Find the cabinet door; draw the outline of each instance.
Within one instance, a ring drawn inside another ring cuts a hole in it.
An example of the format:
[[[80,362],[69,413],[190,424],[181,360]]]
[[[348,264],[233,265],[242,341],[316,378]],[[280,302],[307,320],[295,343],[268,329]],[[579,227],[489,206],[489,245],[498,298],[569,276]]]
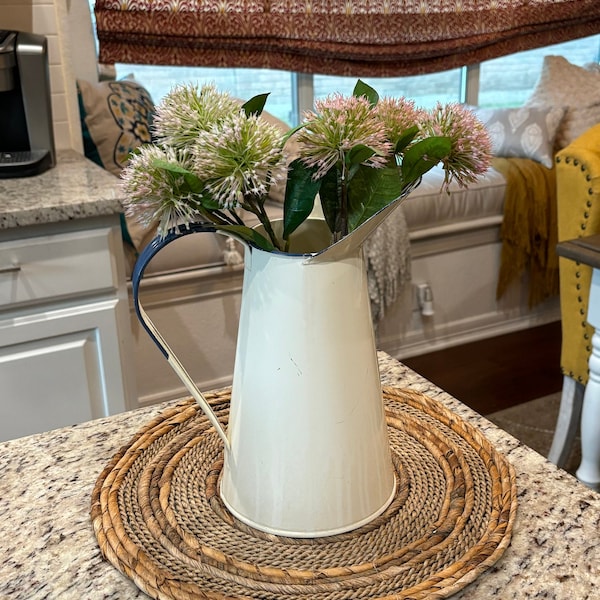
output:
[[[1,441],[78,423],[123,411],[126,407],[122,386],[110,383],[122,381],[119,351],[107,353],[106,348],[119,349],[115,312],[119,301],[109,300],[88,305],[18,317],[0,322],[0,435]]]

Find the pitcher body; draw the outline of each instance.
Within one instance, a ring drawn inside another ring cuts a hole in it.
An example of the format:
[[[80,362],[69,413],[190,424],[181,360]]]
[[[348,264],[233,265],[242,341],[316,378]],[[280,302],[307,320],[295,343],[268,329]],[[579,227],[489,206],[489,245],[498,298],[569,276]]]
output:
[[[326,536],[353,529],[373,519],[385,509],[395,494],[395,481],[388,441],[362,249],[357,246],[334,260],[319,260],[309,254],[282,254],[247,248],[230,413],[227,435],[230,445],[220,483],[221,498],[230,511],[241,520],[261,530],[285,536]]]

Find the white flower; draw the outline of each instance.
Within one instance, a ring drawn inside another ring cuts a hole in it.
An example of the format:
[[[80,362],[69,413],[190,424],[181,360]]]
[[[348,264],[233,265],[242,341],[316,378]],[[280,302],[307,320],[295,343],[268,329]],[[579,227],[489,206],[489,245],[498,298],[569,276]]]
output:
[[[282,149],[282,136],[280,131],[265,120],[255,115],[246,116],[243,110],[238,106],[237,110],[207,131],[200,131],[191,149],[194,156],[194,171],[205,184],[206,191],[222,208],[232,208],[252,200],[266,197],[271,186],[277,183],[285,174],[285,161]]]
[[[226,118],[232,113],[238,111],[240,106],[238,101],[225,92],[220,92],[211,84],[204,85],[200,88],[191,84],[177,85],[167,94],[156,108],[153,123],[153,131],[156,138],[160,143],[166,144],[178,149],[186,148],[189,144],[194,143],[199,133],[209,129],[215,124]]]
[[[145,225],[159,221],[159,233],[164,236],[172,228],[183,223],[188,224],[198,219],[198,204],[190,190],[182,174],[174,173],[161,167],[162,163],[189,170],[192,164],[191,155],[186,151],[177,151],[172,148],[155,145],[144,145],[133,155],[122,173],[123,188],[129,198],[126,213]]]

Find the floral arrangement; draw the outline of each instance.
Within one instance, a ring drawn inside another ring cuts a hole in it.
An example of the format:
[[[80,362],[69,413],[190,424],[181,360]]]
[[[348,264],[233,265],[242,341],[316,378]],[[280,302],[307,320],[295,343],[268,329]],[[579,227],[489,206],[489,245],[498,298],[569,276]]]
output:
[[[157,107],[153,125],[155,143],[140,147],[133,155],[123,173],[123,186],[128,198],[128,212],[135,212],[143,223],[159,222],[159,234],[164,235],[173,228],[201,222],[240,237],[266,250],[288,251],[292,234],[311,213],[318,195],[334,244],[390,203],[403,197],[420,182],[422,175],[439,163],[445,171],[445,189],[454,179],[464,188],[488,168],[491,156],[490,141],[482,123],[466,108],[458,104],[438,105],[431,111],[416,108],[414,102],[403,98],[380,98],[374,89],[359,80],[351,96],[336,94],[316,103],[316,110],[307,113],[301,125],[284,133],[261,117],[268,94],[257,96],[243,104],[212,86],[177,85]],[[282,233],[276,234],[264,207],[271,187],[286,181]],[[265,237],[244,224],[238,207],[256,215],[264,227]],[[294,135],[299,147],[297,156],[290,161],[285,144]]]

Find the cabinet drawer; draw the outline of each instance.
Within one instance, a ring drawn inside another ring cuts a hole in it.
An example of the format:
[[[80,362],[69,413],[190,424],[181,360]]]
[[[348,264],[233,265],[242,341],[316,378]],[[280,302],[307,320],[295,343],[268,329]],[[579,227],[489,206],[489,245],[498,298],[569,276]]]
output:
[[[108,227],[100,229],[28,238],[0,243],[0,307],[5,308],[9,305],[27,303],[54,298],[76,295],[104,289],[111,289],[117,287],[117,276],[111,254],[111,243],[112,229]]]

